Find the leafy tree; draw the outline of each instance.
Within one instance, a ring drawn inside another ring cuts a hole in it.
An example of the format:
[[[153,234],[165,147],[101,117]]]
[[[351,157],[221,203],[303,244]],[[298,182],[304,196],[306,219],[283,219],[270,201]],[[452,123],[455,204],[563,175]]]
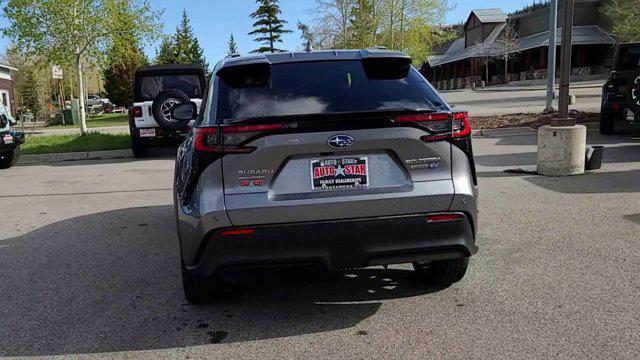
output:
[[[235,41],[233,34],[231,34],[228,43],[228,51],[227,55],[237,54],[238,52],[237,44]]]
[[[38,95],[38,86],[35,73],[31,66],[22,68],[22,78],[21,85],[19,88],[19,95],[21,112],[31,112],[34,116],[37,119],[42,110]]]
[[[349,20],[349,32],[350,36],[349,41],[349,47],[356,48],[365,48],[375,45],[376,35],[376,30],[374,26],[375,20],[375,4],[373,0],[356,0],[355,3],[351,9],[351,16]]]
[[[256,29],[249,33],[250,36],[256,36],[255,41],[264,45],[259,48],[251,52],[255,53],[280,52],[284,50],[276,48],[276,43],[282,43],[281,35],[292,31],[284,29],[284,25],[288,22],[279,18],[281,11],[278,4],[278,0],[255,0],[259,5],[258,9],[249,16],[257,21],[252,26]]]
[[[314,23],[313,30],[316,40],[316,45],[320,48],[344,48],[349,47],[349,27],[352,14],[351,10],[355,4],[355,0],[316,0],[316,6],[309,11],[314,17]]]
[[[136,27],[133,24],[137,19],[127,16],[128,12],[123,10],[131,6],[131,0],[121,0],[122,7],[115,9],[113,18],[114,26],[118,26],[123,30],[119,33],[115,34],[111,45],[107,54],[106,65],[103,71],[104,87],[107,96],[115,105],[127,107],[131,106],[133,102],[133,88],[135,73],[138,68],[147,64],[147,59],[142,50],[140,44],[140,40],[132,29]]]
[[[52,63],[63,65],[72,64],[76,73],[80,104],[81,131],[84,135],[87,131],[84,99],[86,94],[84,80],[85,66],[99,63],[103,60],[105,51],[112,43],[115,36],[124,31],[113,18],[136,18],[130,25],[134,27],[128,30],[142,38],[153,37],[157,30],[160,13],[152,10],[148,0],[6,0],[2,11],[5,18],[9,21],[9,25],[2,29],[2,33],[12,40],[28,54],[36,57],[43,58]]]
[[[382,45],[388,48],[407,52],[413,58],[415,63],[419,64],[433,53],[433,48],[438,45],[443,34],[441,30],[446,13],[450,8],[447,0],[316,0],[316,6],[310,11],[314,16],[313,31],[318,43],[324,48],[361,48],[377,45]]]
[[[509,60],[515,58],[515,52],[518,46],[519,38],[515,25],[511,22],[507,21],[506,25],[498,37],[495,41],[492,46],[496,52],[498,58],[504,60],[505,82],[509,81],[508,80],[508,68]]]
[[[611,0],[606,2],[603,8],[603,12],[611,19],[613,20],[613,35],[621,42],[631,42],[640,41],[640,0]]]
[[[208,68],[208,64],[204,56],[204,52],[200,45],[198,40],[195,36],[186,10],[183,10],[181,21],[176,30],[174,35],[165,37],[162,42],[155,61],[156,64],[191,64],[193,63],[202,64],[203,67]]]

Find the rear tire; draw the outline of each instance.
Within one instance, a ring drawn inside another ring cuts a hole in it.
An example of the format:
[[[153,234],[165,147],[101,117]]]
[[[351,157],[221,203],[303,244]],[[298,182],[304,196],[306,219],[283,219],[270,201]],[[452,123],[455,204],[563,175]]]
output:
[[[133,135],[131,135],[131,139],[132,151],[135,158],[143,158],[147,156],[148,152],[148,144],[145,140],[141,139],[140,138]]]
[[[601,115],[599,127],[600,133],[603,135],[615,135],[615,124],[619,117],[615,111],[602,109],[601,111]]]
[[[195,276],[188,271],[183,262],[181,266],[182,274],[183,288],[185,297],[188,302],[194,304],[205,304],[221,297],[222,293],[222,283],[220,279],[214,278],[206,278]]]
[[[11,167],[15,165],[17,162],[20,156],[20,148],[16,147],[14,150],[6,152],[0,153],[0,169],[6,169]]]
[[[428,263],[413,263],[414,270],[420,278],[430,284],[447,287],[462,280],[466,273],[468,267],[469,261],[468,257],[461,258],[435,261]]]

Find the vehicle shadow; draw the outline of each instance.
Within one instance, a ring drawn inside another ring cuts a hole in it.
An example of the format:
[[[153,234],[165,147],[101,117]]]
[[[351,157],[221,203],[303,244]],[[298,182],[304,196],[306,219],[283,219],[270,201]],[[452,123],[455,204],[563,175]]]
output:
[[[598,145],[609,145],[622,144],[632,142],[631,137],[640,135],[640,129],[633,128],[623,130],[619,130],[616,135],[601,135],[594,132],[588,132],[587,139],[587,146]],[[532,134],[530,135],[506,136],[500,136],[495,145],[537,145],[537,134]]]
[[[476,155],[474,159],[477,165],[486,166],[535,166],[537,163],[537,152],[525,152],[523,153],[513,153],[490,155]],[[606,147],[603,153],[603,163],[621,163],[636,162],[640,161],[640,143],[637,145],[625,145]],[[589,144],[594,146],[594,143]]]
[[[527,181],[542,188],[560,193],[577,194],[612,193],[629,193],[640,192],[640,170],[631,170],[627,171],[602,172],[583,175],[579,176],[557,177],[546,177],[540,176],[523,178]]]
[[[184,300],[180,279],[178,245],[172,206],[123,209],[73,218],[48,225],[21,236],[0,241],[0,356],[56,355],[171,348],[224,342],[236,342],[293,336],[354,327],[378,311],[382,300],[421,295],[440,290],[423,286],[408,270],[363,269],[328,275],[296,272],[295,276],[270,277],[265,275],[239,282],[239,292],[233,297],[208,306],[192,306]]]

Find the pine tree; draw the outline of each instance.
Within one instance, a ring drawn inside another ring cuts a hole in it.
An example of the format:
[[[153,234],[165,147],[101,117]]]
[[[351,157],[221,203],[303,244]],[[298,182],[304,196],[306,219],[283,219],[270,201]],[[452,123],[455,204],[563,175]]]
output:
[[[227,55],[237,54],[238,53],[237,44],[235,41],[233,34],[231,34],[228,43],[228,51]]]
[[[20,98],[20,104],[21,112],[31,112],[37,120],[39,113],[42,111],[40,102],[38,98],[38,86],[35,73],[31,67],[26,67],[22,69],[22,85],[19,90]]]
[[[279,18],[281,11],[277,0],[256,0],[256,3],[259,4],[258,9],[249,16],[257,21],[252,26],[256,29],[249,33],[250,36],[256,36],[255,41],[264,45],[259,48],[252,51],[253,53],[282,52],[283,50],[276,48],[276,43],[282,43],[281,35],[292,31],[284,29],[284,25],[288,22]]]
[[[183,10],[182,19],[173,36],[167,37],[161,43],[155,63],[158,64],[188,64],[197,63],[208,69],[208,64],[204,56],[204,52],[193,32],[186,10]]]
[[[174,47],[174,43],[173,36],[165,36],[162,40],[160,47],[157,52],[156,58],[154,62],[156,65],[169,64],[173,64],[177,63],[176,54]]]
[[[104,84],[104,88],[108,98],[117,106],[130,107],[133,102],[133,92],[135,73],[138,68],[147,65],[148,61],[146,57],[140,48],[137,39],[130,39],[130,42],[121,46],[114,44],[109,51],[107,55],[107,65],[103,72]]]

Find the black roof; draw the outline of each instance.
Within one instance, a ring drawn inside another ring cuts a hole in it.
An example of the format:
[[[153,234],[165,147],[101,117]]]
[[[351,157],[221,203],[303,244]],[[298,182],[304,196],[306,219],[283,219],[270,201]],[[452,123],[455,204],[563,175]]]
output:
[[[214,69],[214,74],[224,68],[238,66],[264,63],[269,64],[290,63],[299,62],[322,61],[351,60],[360,60],[376,58],[391,58],[411,60],[409,56],[401,52],[388,50],[382,47],[375,47],[361,50],[328,50],[305,52],[307,51],[297,52],[285,52],[254,55],[228,57],[218,63]]]
[[[169,73],[188,73],[201,72],[204,76],[205,72],[205,68],[200,64],[167,64],[163,65],[157,65],[144,67],[140,68],[136,71],[136,75],[162,74]]]

